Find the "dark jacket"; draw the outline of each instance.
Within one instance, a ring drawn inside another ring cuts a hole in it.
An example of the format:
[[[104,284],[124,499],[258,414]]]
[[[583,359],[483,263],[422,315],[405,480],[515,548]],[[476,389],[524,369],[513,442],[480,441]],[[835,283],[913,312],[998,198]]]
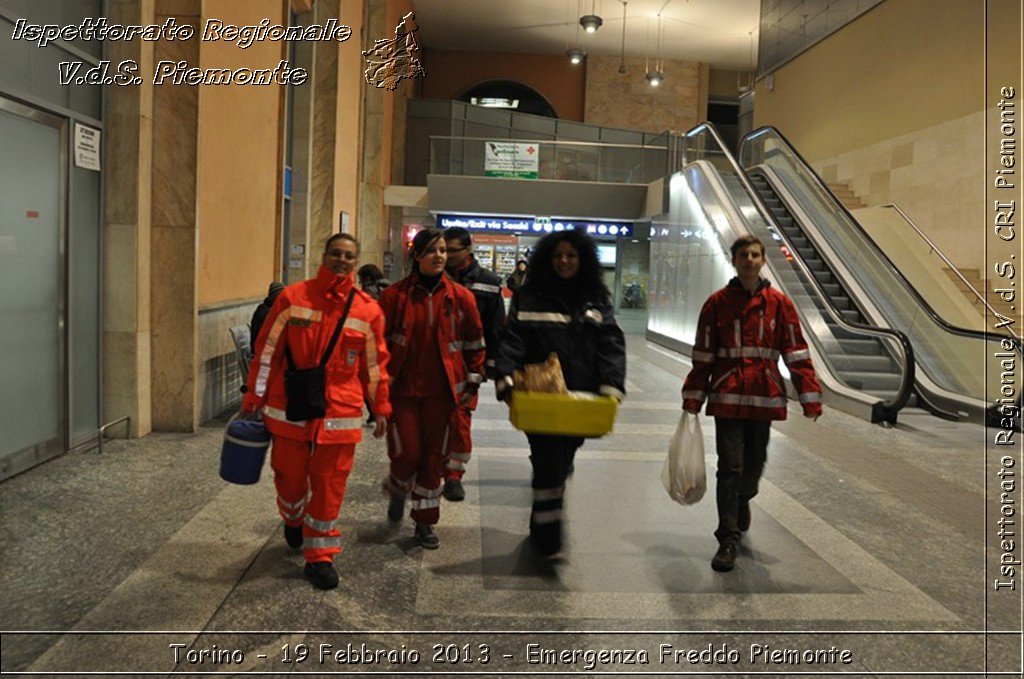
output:
[[[249,325],[250,329],[250,339],[251,347],[254,347],[262,326],[277,297],[283,290],[285,286],[281,284],[275,283],[271,287],[266,298],[258,305],[254,312]]]
[[[377,301],[379,301],[383,290],[391,284],[385,277],[372,282],[364,283],[360,282],[362,290],[372,298]]]
[[[552,351],[558,355],[567,387],[570,391],[589,391],[622,398],[625,394],[625,342],[623,333],[616,323],[611,306],[607,302],[584,298],[573,304],[557,290],[541,291],[527,286],[518,290],[510,308],[508,321],[502,334],[495,367],[499,378],[510,384],[512,372],[527,364],[544,362]]]
[[[486,346],[486,376],[494,380],[494,369],[497,352],[500,342],[500,334],[505,322],[505,308],[501,290],[501,280],[498,275],[484,268],[473,258],[469,267],[461,271],[449,272],[455,281],[467,288],[473,293],[483,327]]]

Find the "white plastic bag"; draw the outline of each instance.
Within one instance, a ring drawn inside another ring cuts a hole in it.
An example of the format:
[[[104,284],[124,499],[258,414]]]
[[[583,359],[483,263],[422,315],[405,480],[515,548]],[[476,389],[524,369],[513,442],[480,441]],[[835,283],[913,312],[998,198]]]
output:
[[[661,472],[661,479],[666,490],[675,502],[686,505],[697,503],[703,496],[706,490],[706,481],[704,445],[698,415],[684,411],[669,444],[668,456]]]

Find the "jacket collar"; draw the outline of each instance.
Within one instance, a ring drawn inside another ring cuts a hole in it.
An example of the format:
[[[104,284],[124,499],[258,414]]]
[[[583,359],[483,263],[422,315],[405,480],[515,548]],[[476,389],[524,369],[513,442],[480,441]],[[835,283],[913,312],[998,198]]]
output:
[[[462,267],[458,268],[451,272],[452,278],[460,282],[465,279],[475,268],[479,266],[478,262],[475,259],[475,257],[471,252]]]
[[[746,294],[746,290],[744,289],[738,276],[734,276],[728,283],[727,287]],[[758,284],[752,296],[757,296],[771,285],[770,281],[764,278],[759,278]]]
[[[340,276],[336,274],[324,265],[321,265],[316,279],[318,283],[323,289],[328,298],[336,300],[340,300],[345,299],[352,289],[354,285],[354,272],[344,276]]]

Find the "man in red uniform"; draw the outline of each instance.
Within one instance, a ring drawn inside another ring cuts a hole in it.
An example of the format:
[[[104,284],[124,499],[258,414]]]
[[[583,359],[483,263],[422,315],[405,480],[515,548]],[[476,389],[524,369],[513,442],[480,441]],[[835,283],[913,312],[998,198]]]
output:
[[[750,526],[750,500],[757,494],[759,480],[764,468],[771,421],[787,419],[786,391],[777,365],[780,356],[785,360],[805,415],[816,420],[822,414],[821,393],[793,302],[758,275],[764,264],[765,245],[753,235],[739,238],[731,247],[732,260],[738,274],[726,287],[712,294],[702,307],[692,357],[693,367],[683,384],[683,409],[697,414],[706,398],[708,402],[707,414],[716,418],[718,528],[714,533],[721,544],[711,563],[716,572],[734,569],[739,538]]]
[[[374,437],[383,437],[391,411],[388,394],[387,351],[384,336],[384,317],[377,303],[353,285],[359,250],[358,242],[349,234],[336,234],[327,241],[317,277],[286,287],[276,299],[256,341],[242,409],[250,413],[261,412],[273,437],[271,460],[277,494],[278,510],[285,522],[285,539],[292,548],[302,547],[306,561],[305,574],[318,589],[333,589],[339,582],[332,560],[341,550],[337,522],[356,445],[360,440],[364,395],[377,418]],[[325,388],[326,414],[320,418],[292,422],[287,417],[288,401],[285,380],[289,352],[295,368],[302,371],[320,365],[337,327],[344,315],[343,328],[325,365]]]
[[[480,265],[473,255],[471,234],[463,227],[451,227],[444,231],[448,257],[446,267],[448,274],[457,282],[472,292],[483,327],[484,337],[481,347],[463,347],[469,349],[486,347],[486,376],[493,378],[499,335],[505,322],[505,307],[501,291],[502,283],[498,275]],[[478,404],[478,396],[474,397],[467,402],[457,407],[453,417],[449,441],[449,457],[445,467],[443,496],[450,501],[456,502],[464,500],[465,492],[461,481],[472,452],[471,425],[472,413]]]

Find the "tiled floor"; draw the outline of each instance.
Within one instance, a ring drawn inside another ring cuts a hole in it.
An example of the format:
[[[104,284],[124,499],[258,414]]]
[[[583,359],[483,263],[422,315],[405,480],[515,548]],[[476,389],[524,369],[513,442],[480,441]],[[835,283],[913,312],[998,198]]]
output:
[[[426,553],[412,543],[410,522],[389,526],[378,484],[386,469],[384,446],[371,438],[361,444],[341,519],[346,548],[338,559],[341,587],[324,594],[301,578],[302,556],[285,548],[269,471],[255,487],[231,487],[216,477],[221,423],[214,422],[194,435],[157,434],[54,460],[0,485],[0,569],[3,672],[383,672],[585,672],[651,673],[842,672],[850,673],[981,672],[986,662],[984,629],[1019,630],[1019,618],[990,609],[985,621],[983,430],[908,412],[896,429],[881,429],[833,411],[814,424],[797,415],[774,427],[766,474],[736,571],[718,575],[708,566],[715,547],[713,423],[702,417],[712,475],[706,497],[693,507],[675,505],[660,486],[659,471],[679,410],[679,388],[687,362],[641,338],[642,319],[624,318],[629,337],[629,397],[622,406],[614,434],[583,446],[568,490],[568,554],[554,563],[537,559],[525,541],[530,497],[527,445],[487,386],[474,422],[475,454],[466,476],[467,501],[442,504],[441,549]],[[988,636],[989,670],[1020,670],[1020,636]],[[629,650],[644,651],[649,664],[629,664]],[[579,649],[575,662],[562,662],[556,652]],[[381,651],[372,663],[349,652]]]

